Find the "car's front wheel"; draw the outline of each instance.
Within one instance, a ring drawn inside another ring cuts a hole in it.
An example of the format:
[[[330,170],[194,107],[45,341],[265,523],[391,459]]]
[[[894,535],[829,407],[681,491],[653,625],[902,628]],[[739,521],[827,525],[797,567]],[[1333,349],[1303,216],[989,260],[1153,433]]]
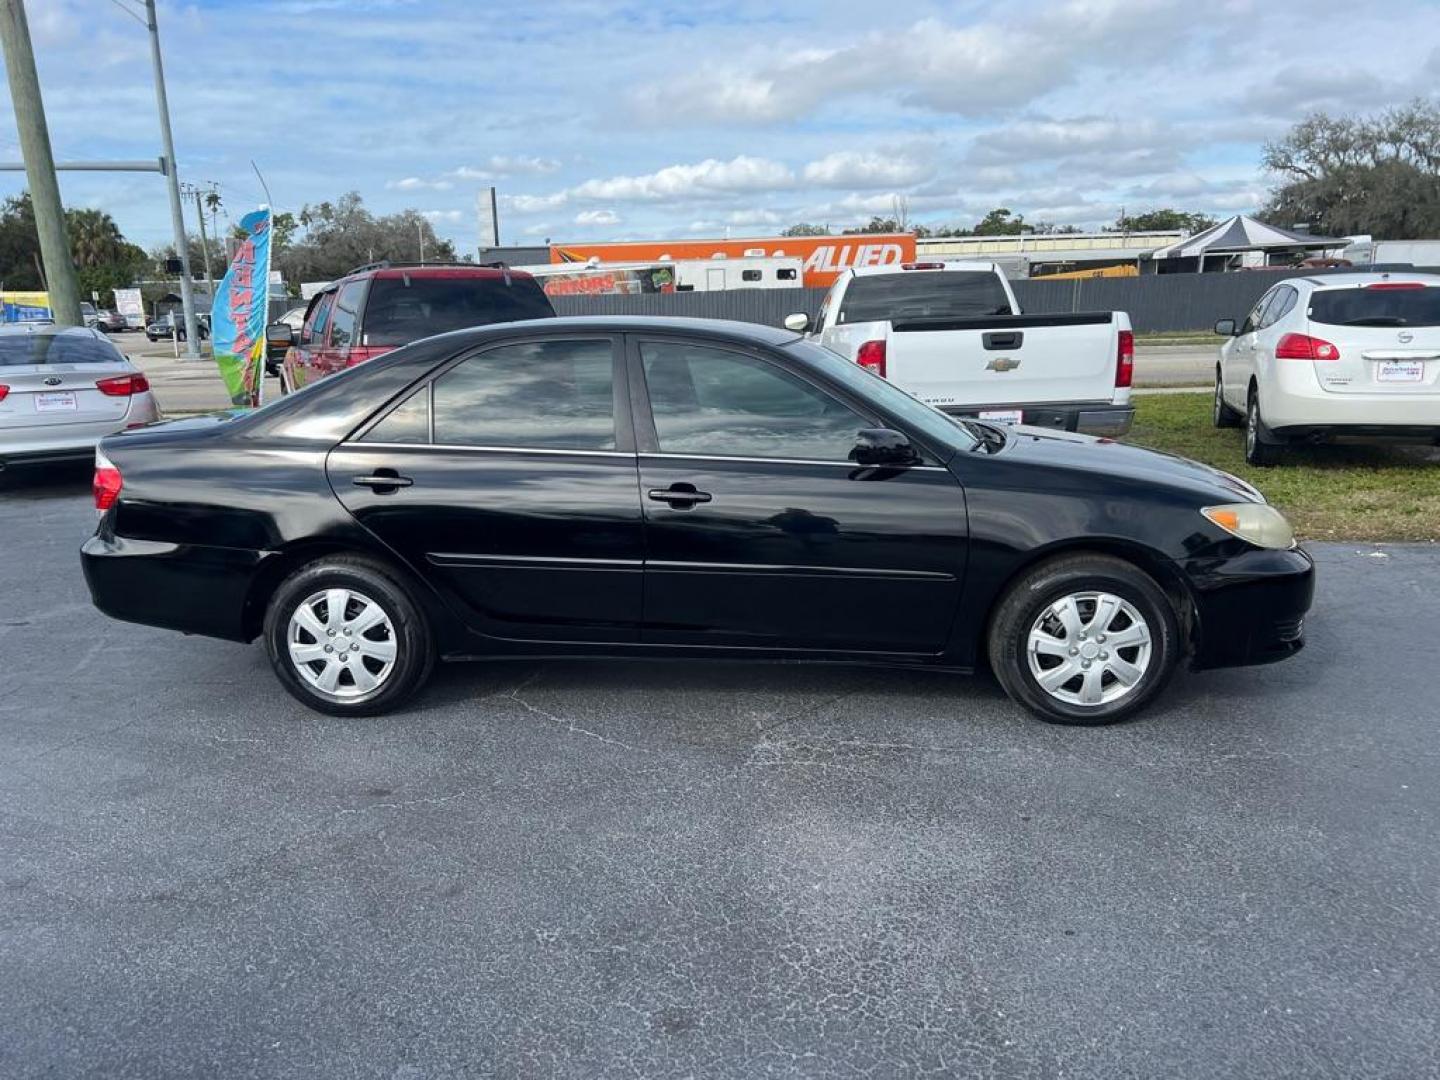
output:
[[[1223,392],[1223,377],[1221,368],[1217,365],[1216,372],[1212,411],[1213,426],[1220,429],[1240,427],[1241,418],[1240,414],[1225,402]]]
[[[1178,623],[1172,603],[1155,581],[1133,564],[1112,556],[1088,553],[1059,557],[1031,569],[1006,592],[991,622],[988,649],[991,668],[1010,697],[1047,722],[1074,725],[1100,725],[1124,720],[1142,708],[1158,694],[1173,670],[1180,651]]]
[[[391,710],[419,691],[435,661],[431,637],[423,616],[403,585],[383,565],[361,557],[331,556],[309,564],[292,573],[277,589],[268,606],[263,633],[270,661],[282,684],[293,696],[318,711],[341,716],[375,715]]]
[[[1245,421],[1245,439],[1244,454],[1246,462],[1252,466],[1263,467],[1273,466],[1279,462],[1282,450],[1280,446],[1267,441],[1269,434],[1262,417],[1258,391],[1252,387],[1248,397]]]

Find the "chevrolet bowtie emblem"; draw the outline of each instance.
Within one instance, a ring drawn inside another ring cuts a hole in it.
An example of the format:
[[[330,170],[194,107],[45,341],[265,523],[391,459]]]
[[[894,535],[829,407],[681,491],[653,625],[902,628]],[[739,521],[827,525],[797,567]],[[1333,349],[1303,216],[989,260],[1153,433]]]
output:
[[[990,370],[1000,372],[1004,372],[1012,370],[1018,367],[1021,362],[1017,359],[1006,357],[999,357],[989,361],[986,366],[986,370]]]

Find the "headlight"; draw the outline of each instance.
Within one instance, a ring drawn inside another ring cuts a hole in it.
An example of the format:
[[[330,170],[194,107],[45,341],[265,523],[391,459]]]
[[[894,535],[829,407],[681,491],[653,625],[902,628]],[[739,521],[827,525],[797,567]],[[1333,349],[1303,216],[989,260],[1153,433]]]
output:
[[[1228,532],[1261,548],[1274,549],[1289,549],[1295,545],[1293,530],[1284,516],[1272,506],[1265,503],[1238,503],[1203,508],[1201,512],[1208,520]]]

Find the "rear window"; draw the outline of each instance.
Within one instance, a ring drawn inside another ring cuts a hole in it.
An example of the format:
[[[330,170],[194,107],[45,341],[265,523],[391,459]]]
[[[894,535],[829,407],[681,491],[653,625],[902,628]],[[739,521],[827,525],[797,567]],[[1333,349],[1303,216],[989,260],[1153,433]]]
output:
[[[846,290],[839,320],[846,323],[889,320],[963,317],[1012,314],[1009,302],[998,275],[987,271],[921,271],[856,277]]]
[[[0,367],[15,366],[64,364],[113,364],[122,359],[121,355],[112,345],[87,335],[29,333],[0,336]]]
[[[413,276],[379,278],[372,281],[362,329],[364,345],[399,346],[439,333],[488,324],[554,316],[554,310],[541,287],[530,277],[511,276],[508,286],[503,277],[474,277],[440,278]]]
[[[1310,321],[1326,324],[1387,327],[1440,325],[1440,288],[1432,287],[1414,288],[1360,288],[1318,290],[1312,294],[1309,307]]]

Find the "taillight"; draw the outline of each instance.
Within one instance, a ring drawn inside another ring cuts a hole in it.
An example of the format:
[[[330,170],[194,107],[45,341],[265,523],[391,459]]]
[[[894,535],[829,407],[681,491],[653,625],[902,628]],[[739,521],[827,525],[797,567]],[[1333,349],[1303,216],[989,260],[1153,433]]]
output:
[[[886,344],[884,340],[876,340],[866,342],[860,345],[856,359],[859,366],[882,377],[886,377]]]
[[[148,380],[141,374],[131,374],[98,380],[95,387],[105,395],[118,397],[129,396],[150,390]]]
[[[1277,343],[1275,354],[1278,359],[1297,359],[1319,361],[1334,361],[1340,359],[1340,353],[1337,347],[1331,343],[1308,335],[1287,332]]]
[[[1115,388],[1128,388],[1132,386],[1134,365],[1134,336],[1132,331],[1121,329],[1118,333],[1117,362],[1115,377]]]
[[[1418,282],[1380,282],[1362,286],[1366,290],[1418,290],[1426,288],[1426,284]]]
[[[8,385],[0,384],[0,401],[3,401],[10,391]]]
[[[92,486],[92,491],[96,510],[102,512],[111,508],[118,498],[123,486],[123,480],[119,469],[97,447],[95,457],[95,468]]]
[[[901,264],[901,269],[906,271],[919,270],[939,270],[944,268],[944,262],[913,262]]]

